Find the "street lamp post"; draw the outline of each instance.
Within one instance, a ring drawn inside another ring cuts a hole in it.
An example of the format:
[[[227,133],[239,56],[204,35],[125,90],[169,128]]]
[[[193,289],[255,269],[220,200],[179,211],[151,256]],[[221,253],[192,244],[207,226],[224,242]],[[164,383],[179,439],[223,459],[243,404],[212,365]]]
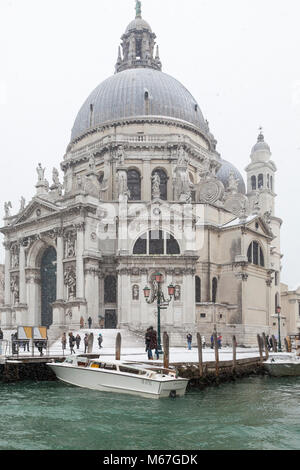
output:
[[[280,317],[281,311],[281,307],[277,305],[276,310],[278,318],[278,352],[282,352],[281,341],[281,333],[280,329],[281,315]]]
[[[157,284],[157,290],[153,290],[151,296],[151,290],[148,286],[144,288],[144,296],[147,303],[151,304],[157,301],[157,331],[158,339],[157,337],[158,347],[158,353],[161,354],[163,353],[161,343],[161,309],[168,308],[166,307],[170,303],[174,296],[175,288],[171,283],[168,288],[169,299],[166,300],[164,294],[162,290],[163,277],[161,273],[155,273],[155,280]]]

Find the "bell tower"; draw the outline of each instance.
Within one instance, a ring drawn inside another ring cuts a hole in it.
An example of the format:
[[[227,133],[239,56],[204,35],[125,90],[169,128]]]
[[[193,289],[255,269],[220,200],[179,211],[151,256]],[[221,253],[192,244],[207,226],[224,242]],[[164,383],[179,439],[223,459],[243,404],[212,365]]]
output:
[[[246,167],[247,177],[247,194],[252,212],[262,215],[268,212],[271,216],[275,216],[275,174],[277,170],[275,163],[271,159],[271,153],[269,145],[265,142],[262,128],[259,128],[260,132],[256,143],[253,148],[250,157],[252,162]]]

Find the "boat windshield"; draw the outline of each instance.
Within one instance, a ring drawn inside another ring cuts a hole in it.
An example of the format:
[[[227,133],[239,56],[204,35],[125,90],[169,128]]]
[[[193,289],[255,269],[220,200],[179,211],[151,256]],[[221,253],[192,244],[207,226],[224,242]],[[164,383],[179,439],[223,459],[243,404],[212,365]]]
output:
[[[123,366],[120,365],[119,367],[119,371],[125,373],[127,373],[139,375],[146,375],[147,373],[147,371],[142,369],[134,368]]]

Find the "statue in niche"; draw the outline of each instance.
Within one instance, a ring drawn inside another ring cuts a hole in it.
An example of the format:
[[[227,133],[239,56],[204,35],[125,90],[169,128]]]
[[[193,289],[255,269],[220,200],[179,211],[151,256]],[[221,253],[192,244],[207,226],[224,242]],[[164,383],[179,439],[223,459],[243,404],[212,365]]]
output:
[[[18,246],[17,244],[13,244],[11,248],[11,267],[14,269],[19,267],[19,251]]]
[[[233,193],[237,193],[238,191],[238,187],[239,181],[235,176],[234,172],[232,170],[229,175],[228,182],[228,191]]]
[[[19,302],[19,280],[17,277],[13,277],[11,280],[11,282],[10,286],[13,297],[13,302],[14,304],[18,304]]]
[[[132,296],[133,300],[139,300],[139,287],[138,285],[134,285],[132,289]]]
[[[96,165],[94,155],[92,155],[94,154],[90,155],[88,166],[89,166],[89,170],[92,172],[95,172],[96,168]]]
[[[179,301],[181,298],[181,287],[178,285],[176,285],[174,291],[174,299],[175,301]]]
[[[130,191],[128,190],[127,181],[127,172],[125,171],[118,171],[117,175],[118,187],[118,194],[119,198],[129,197],[130,195]]]
[[[76,245],[76,237],[74,233],[72,232],[68,232],[66,236],[66,257],[69,258],[74,257],[76,254],[75,243]]]
[[[45,180],[45,168],[43,169],[41,165],[41,163],[39,163],[37,168],[36,170],[38,174],[38,181],[40,182],[44,182]]]
[[[75,298],[76,294],[76,273],[74,268],[73,267],[69,267],[65,272],[64,276],[64,280],[65,284],[68,288],[68,299],[71,300]]]
[[[180,146],[179,150],[178,151],[178,166],[186,166],[188,162],[187,161],[187,155],[185,149],[184,151],[184,146]]]
[[[161,182],[159,174],[156,171],[152,177],[152,194],[153,198],[160,198],[161,194],[160,190],[160,186]]]
[[[5,216],[6,218],[11,216],[10,209],[12,209],[12,204],[10,200],[9,202],[5,202],[4,204]]]

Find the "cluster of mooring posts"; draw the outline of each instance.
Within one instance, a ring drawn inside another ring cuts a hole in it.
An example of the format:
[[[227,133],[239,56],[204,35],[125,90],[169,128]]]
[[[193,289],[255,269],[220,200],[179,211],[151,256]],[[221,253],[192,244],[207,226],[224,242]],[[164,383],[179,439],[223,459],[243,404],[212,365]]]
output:
[[[179,376],[190,380],[189,386],[203,388],[209,385],[217,385],[223,382],[235,380],[236,378],[247,377],[253,374],[266,374],[263,363],[269,356],[269,352],[265,334],[257,336],[259,351],[259,356],[250,358],[241,359],[237,359],[237,343],[235,335],[232,339],[232,360],[220,361],[219,356],[219,349],[217,341],[217,333],[214,334],[214,347],[215,361],[203,362],[203,348],[201,334],[197,332],[198,362],[173,362],[170,360],[169,339],[169,335],[165,332],[163,336],[163,348],[164,352],[163,361],[163,366],[165,369],[172,368],[176,368]],[[65,359],[65,356],[53,356],[49,355],[40,357],[8,357],[4,358],[0,367],[0,380],[7,382],[14,382],[27,380],[42,381],[47,381],[56,380],[55,373],[45,364],[52,361],[61,362]],[[122,339],[119,332],[116,338],[115,355],[115,360],[121,360],[121,347]],[[82,357],[98,358],[100,354],[81,354]],[[274,337],[274,347],[273,351],[276,352],[276,341]],[[150,363],[147,361],[135,361],[138,363]],[[154,366],[155,361],[151,362]]]

